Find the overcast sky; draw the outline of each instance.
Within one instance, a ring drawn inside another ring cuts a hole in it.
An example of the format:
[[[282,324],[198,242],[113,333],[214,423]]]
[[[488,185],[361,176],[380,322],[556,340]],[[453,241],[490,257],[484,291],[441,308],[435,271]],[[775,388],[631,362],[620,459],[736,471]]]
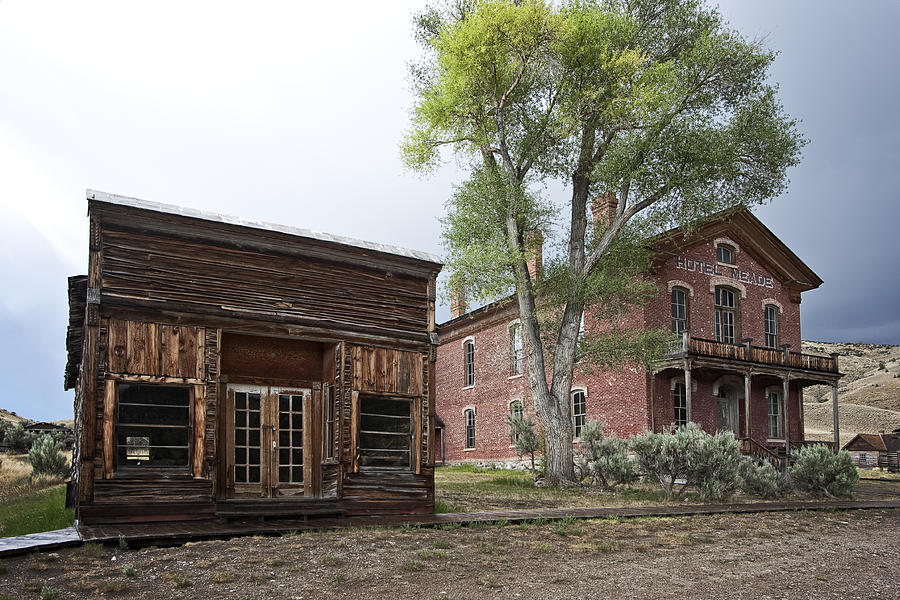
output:
[[[86,188],[440,253],[438,216],[458,174],[452,164],[426,180],[404,170],[397,147],[411,104],[405,65],[420,52],[411,37],[410,15],[419,2],[268,3],[0,0],[0,275],[4,285],[0,298],[0,406],[34,419],[71,418],[73,393],[62,391],[67,316],[66,276],[87,271]],[[811,141],[785,195],[756,212],[826,283],[803,296],[803,338],[900,344],[900,324],[897,238],[900,221],[900,116],[900,35],[900,3],[896,0],[823,1],[752,0],[724,2],[719,7],[734,27],[782,52],[771,71],[787,111],[803,121],[801,129]],[[449,317],[446,307],[440,307],[439,322]]]

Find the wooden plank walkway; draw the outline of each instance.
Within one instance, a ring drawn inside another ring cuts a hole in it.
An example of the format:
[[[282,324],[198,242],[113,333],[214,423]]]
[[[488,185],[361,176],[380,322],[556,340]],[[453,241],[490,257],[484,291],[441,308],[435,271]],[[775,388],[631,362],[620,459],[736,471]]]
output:
[[[639,507],[542,509],[424,515],[327,518],[304,520],[275,519],[269,520],[206,521],[169,522],[78,527],[77,532],[73,528],[14,538],[0,538],[0,557],[81,544],[85,542],[102,543],[118,543],[123,537],[130,546],[165,545],[178,545],[190,541],[252,535],[280,535],[286,533],[349,529],[411,526],[418,527],[437,527],[450,524],[465,526],[477,523],[519,522],[543,519],[549,521],[571,518],[584,519],[617,517],[624,518],[770,512],[875,509],[900,509],[900,500],[860,501],[761,502],[755,503],[700,505],[671,505]]]

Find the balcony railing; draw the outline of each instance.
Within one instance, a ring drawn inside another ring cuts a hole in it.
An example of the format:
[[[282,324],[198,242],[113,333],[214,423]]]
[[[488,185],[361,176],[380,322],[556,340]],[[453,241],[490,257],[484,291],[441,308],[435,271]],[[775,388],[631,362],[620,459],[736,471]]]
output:
[[[685,332],[680,343],[672,351],[676,354],[680,353],[731,360],[744,361],[770,365],[788,366],[807,370],[834,373],[838,373],[838,366],[837,355],[827,356],[812,355],[789,351],[787,345],[780,349],[765,348],[751,345],[749,341],[743,344],[734,344],[699,338],[691,337]]]

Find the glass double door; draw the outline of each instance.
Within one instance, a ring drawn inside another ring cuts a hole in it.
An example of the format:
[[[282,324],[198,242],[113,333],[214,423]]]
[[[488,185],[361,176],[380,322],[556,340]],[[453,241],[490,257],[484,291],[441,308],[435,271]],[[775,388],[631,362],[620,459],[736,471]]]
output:
[[[303,495],[307,478],[304,451],[309,445],[309,429],[305,421],[311,402],[311,389],[244,385],[229,385],[227,389],[229,430],[230,434],[227,467],[228,496],[238,498],[269,497]]]

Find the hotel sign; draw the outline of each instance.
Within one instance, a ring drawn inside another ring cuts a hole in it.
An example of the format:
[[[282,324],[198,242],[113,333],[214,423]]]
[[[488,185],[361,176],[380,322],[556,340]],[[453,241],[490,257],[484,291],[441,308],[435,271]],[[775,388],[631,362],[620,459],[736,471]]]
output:
[[[682,270],[699,273],[711,276],[715,276],[728,277],[740,282],[767,288],[774,288],[773,278],[767,275],[745,270],[735,267],[724,266],[720,264],[707,262],[686,257],[678,256],[676,259],[676,268]]]

